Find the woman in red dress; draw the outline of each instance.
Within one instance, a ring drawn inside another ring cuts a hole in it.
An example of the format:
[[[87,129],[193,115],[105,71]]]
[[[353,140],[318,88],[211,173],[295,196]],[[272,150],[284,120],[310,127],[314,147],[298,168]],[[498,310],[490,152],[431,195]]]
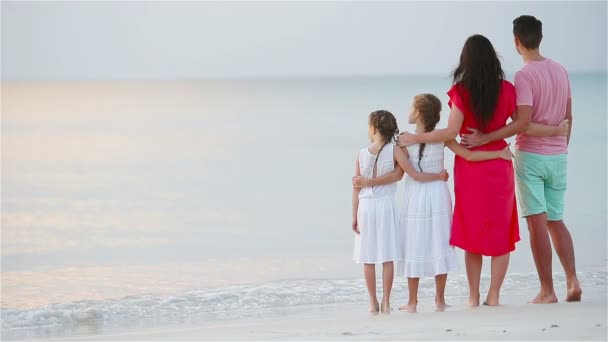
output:
[[[497,159],[480,162],[469,162],[462,158],[456,156],[454,170],[455,203],[450,243],[465,251],[465,263],[470,292],[469,305],[478,307],[480,299],[479,287],[482,264],[482,256],[491,256],[491,283],[485,305],[498,305],[500,289],[508,267],[510,253],[515,249],[515,243],[520,240],[515,193],[513,163],[502,159]],[[469,134],[473,131],[491,132],[504,127],[509,117],[513,117],[513,135],[524,128],[516,117],[516,100],[514,86],[506,80],[497,55],[490,41],[485,36],[475,35],[468,38],[461,53],[459,66],[453,72],[453,86],[448,92],[451,111],[447,128],[427,133],[419,134],[402,133],[399,138],[399,144],[403,146],[419,143],[430,143],[452,140],[458,135]],[[475,150],[502,150],[508,145],[504,140],[498,140],[472,149]]]

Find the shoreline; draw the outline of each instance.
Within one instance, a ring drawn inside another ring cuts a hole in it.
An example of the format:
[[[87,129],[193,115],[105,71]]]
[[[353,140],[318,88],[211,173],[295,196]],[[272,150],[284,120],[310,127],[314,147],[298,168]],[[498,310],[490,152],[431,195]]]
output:
[[[372,315],[366,312],[366,303],[319,306],[308,308],[298,308],[281,316],[209,322],[196,325],[184,325],[111,332],[93,335],[79,335],[50,339],[57,341],[92,340],[300,340],[468,340],[604,340],[608,338],[607,328],[606,295],[596,289],[591,299],[576,303],[561,302],[556,304],[537,305],[524,303],[507,304],[496,307],[481,306],[477,308],[467,308],[462,304],[454,305],[445,312],[435,313],[430,303],[419,303],[419,313],[413,314],[397,311],[398,303],[392,303],[394,311],[389,315]]]

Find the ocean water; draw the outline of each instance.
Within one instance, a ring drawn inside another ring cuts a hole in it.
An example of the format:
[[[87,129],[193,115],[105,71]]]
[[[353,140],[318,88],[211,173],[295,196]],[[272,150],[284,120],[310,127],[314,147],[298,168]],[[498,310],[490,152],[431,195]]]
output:
[[[367,116],[372,110],[388,109],[397,116],[401,130],[413,129],[405,121],[413,95],[424,92],[436,93],[445,104],[449,78],[430,75],[368,78],[247,80],[239,81],[89,82],[2,82],[2,123],[1,311],[3,339],[10,339],[103,333],[115,329],[228,319],[270,314],[295,307],[360,302],[365,308],[366,294],[360,267],[352,263],[352,233],[350,229],[350,183],[357,151],[367,144]],[[606,289],[607,73],[572,74],[574,128],[570,147],[565,220],[573,236],[583,286]],[[537,286],[526,226],[522,220],[520,242],[511,262],[505,286],[505,297],[533,294]],[[448,280],[448,296],[455,301],[466,295],[466,280],[462,269]],[[397,280],[395,299],[405,299],[404,280]],[[557,282],[563,288],[564,279],[557,259],[553,257]],[[432,296],[432,282],[423,283],[422,295]],[[446,168],[451,171],[454,157],[446,151]],[[444,107],[440,127],[446,125],[448,110]]]

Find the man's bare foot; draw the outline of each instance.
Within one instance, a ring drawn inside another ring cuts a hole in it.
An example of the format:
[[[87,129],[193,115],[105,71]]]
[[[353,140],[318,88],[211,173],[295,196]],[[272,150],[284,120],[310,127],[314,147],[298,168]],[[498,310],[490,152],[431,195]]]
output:
[[[531,301],[528,303],[537,304],[548,304],[557,303],[558,299],[554,292],[550,294],[545,294],[541,292]]]
[[[380,309],[378,301],[377,301],[370,303],[370,307],[369,309],[370,313],[374,314],[378,314]]]
[[[582,289],[577,279],[572,286],[568,286],[566,301],[571,302],[576,302],[581,301],[582,293]]]
[[[497,295],[492,294],[488,293],[488,294],[485,301],[484,300],[483,305],[488,306],[498,306],[499,304],[499,296]]]
[[[400,311],[406,311],[409,313],[416,313],[417,311],[417,303],[409,303],[400,307],[399,308]]]
[[[392,310],[389,303],[387,302],[383,302],[380,307],[382,315],[383,314],[390,314]]]

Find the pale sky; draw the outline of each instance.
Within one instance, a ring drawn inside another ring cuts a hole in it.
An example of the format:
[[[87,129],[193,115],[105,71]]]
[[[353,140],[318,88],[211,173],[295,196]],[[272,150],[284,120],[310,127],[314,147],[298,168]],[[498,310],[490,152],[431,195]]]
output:
[[[504,69],[515,72],[523,63],[513,48],[512,20],[522,14],[533,14],[543,22],[544,36],[541,52],[565,65],[571,71],[607,70],[607,6],[605,1],[589,2],[399,2],[384,3],[368,2],[155,2],[2,2],[1,64],[2,80],[83,80],[232,78],[255,77],[385,75],[419,73],[448,74],[457,62],[464,41],[470,34],[481,33],[488,37],[502,56]]]

